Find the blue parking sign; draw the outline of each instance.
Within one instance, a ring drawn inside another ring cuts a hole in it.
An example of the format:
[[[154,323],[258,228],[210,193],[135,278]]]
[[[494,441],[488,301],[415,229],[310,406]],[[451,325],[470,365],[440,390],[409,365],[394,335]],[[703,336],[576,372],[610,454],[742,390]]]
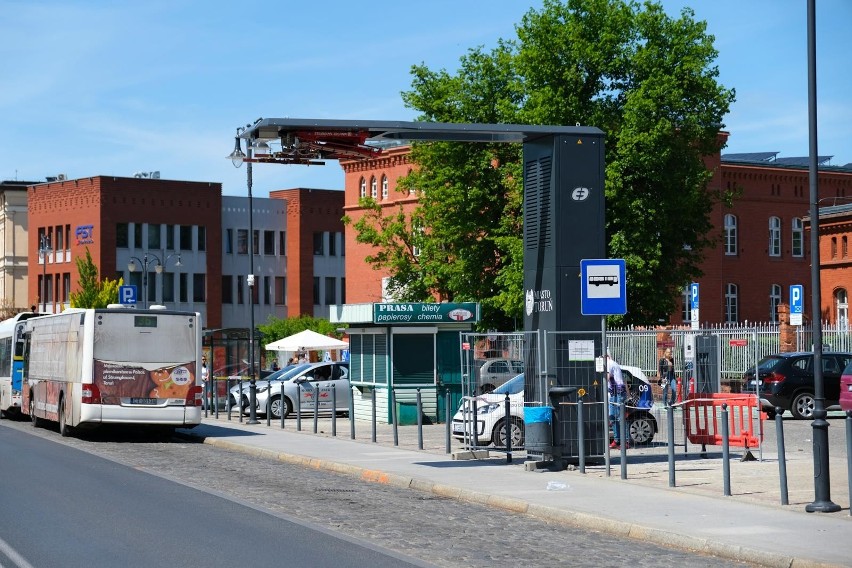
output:
[[[137,285],[124,285],[119,287],[119,303],[124,304],[133,304],[137,303]]]

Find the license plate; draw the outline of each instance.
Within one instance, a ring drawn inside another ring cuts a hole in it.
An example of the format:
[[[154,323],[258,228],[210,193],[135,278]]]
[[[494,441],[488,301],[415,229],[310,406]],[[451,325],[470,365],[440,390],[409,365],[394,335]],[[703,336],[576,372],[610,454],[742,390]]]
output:
[[[146,405],[155,405],[159,403],[159,400],[156,398],[131,398],[130,401],[131,404]]]
[[[461,423],[454,423],[453,426],[453,433],[463,433],[463,424]]]

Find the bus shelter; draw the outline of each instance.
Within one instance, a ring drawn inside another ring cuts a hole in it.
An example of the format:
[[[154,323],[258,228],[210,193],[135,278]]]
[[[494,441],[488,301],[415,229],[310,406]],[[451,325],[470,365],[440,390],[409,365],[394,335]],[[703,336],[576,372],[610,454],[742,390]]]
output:
[[[448,392],[452,411],[458,406],[462,391],[461,356],[461,334],[471,331],[480,318],[480,308],[478,303],[403,303],[350,304],[332,307],[330,320],[334,323],[348,324],[350,355],[350,380],[353,392],[355,419],[371,420],[375,400],[377,422],[392,423],[395,415],[400,425],[417,424],[417,395],[419,391],[423,423],[441,423],[446,415]]]

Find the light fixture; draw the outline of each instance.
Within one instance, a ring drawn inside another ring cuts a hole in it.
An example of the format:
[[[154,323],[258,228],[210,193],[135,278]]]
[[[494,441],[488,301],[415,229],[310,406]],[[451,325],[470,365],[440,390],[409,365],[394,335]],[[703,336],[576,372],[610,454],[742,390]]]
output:
[[[128,263],[128,271],[130,272],[134,272],[136,269],[136,263],[132,259],[130,263]]]
[[[155,272],[159,274],[162,274],[164,268],[163,265],[158,262],[158,263],[155,267]]]
[[[259,139],[255,139],[252,143],[252,148],[257,152],[265,154],[269,152],[270,148],[266,141]]]
[[[238,127],[237,131],[237,135],[235,137],[235,146],[232,152],[227,158],[231,159],[232,163],[235,168],[240,168],[246,156],[241,149],[241,145],[239,136],[243,129]]]

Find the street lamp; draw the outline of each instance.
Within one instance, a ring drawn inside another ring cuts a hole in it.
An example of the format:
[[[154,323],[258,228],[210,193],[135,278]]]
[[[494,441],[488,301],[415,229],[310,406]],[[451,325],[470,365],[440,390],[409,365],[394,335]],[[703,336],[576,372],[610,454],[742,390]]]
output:
[[[42,291],[43,314],[47,312],[46,306],[47,304],[47,290],[48,292],[46,277],[47,256],[52,250],[49,237],[45,233],[40,236],[39,254],[42,259],[43,268]]]
[[[144,309],[148,309],[148,281],[149,267],[151,263],[156,262],[155,272],[162,273],[162,264],[158,256],[152,253],[145,252],[142,259],[131,255],[131,260],[127,267],[130,272],[135,272],[137,262],[142,266],[143,272],[142,286],[143,303]],[[149,261],[149,256],[152,257]]]
[[[254,241],[253,218],[252,183],[252,147],[251,142],[247,141],[247,154],[243,153],[241,147],[240,134],[252,125],[244,127],[238,127],[235,139],[235,148],[227,158],[231,159],[233,166],[239,168],[245,160],[247,164],[248,217],[249,225],[248,234],[249,258],[249,271],[247,277],[247,284],[249,288],[250,321],[249,332],[249,366],[250,370],[249,405],[249,419],[246,424],[258,424],[256,413],[256,395],[257,391],[256,382],[254,345],[254,287],[255,283],[254,268]]]

